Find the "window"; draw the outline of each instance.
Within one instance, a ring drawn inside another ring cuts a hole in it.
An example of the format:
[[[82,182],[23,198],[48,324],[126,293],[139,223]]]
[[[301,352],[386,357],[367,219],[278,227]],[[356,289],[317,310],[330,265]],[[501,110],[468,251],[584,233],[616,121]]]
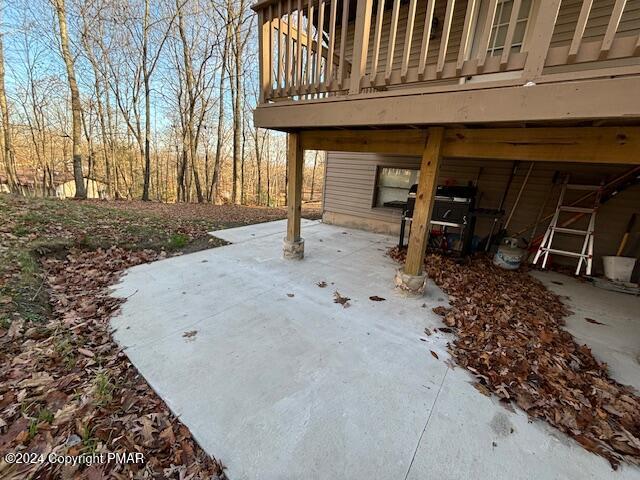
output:
[[[494,23],[491,34],[488,51],[488,56],[497,56],[501,55],[503,51],[512,10],[514,2],[513,0],[499,0],[497,6]],[[527,23],[531,12],[531,0],[522,0],[516,23],[511,49],[512,53],[521,51],[525,35]]]
[[[415,169],[411,169],[388,167],[379,167],[377,178],[375,207],[393,206],[388,202],[406,202],[410,187],[418,182],[419,174],[419,170]]]

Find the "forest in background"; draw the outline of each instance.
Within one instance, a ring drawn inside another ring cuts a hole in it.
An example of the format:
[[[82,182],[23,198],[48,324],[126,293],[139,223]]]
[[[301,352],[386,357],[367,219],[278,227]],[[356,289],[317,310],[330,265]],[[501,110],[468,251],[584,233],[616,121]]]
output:
[[[101,182],[106,198],[188,202],[232,203],[276,206],[286,204],[286,135],[253,127],[252,112],[258,98],[255,17],[247,0],[2,0],[0,32],[0,103],[2,130],[0,137],[2,157],[0,173],[11,191],[41,195],[54,195],[58,178],[74,178],[77,197],[84,197],[87,178]],[[323,184],[324,154],[308,151],[304,175],[304,200],[320,199]]]

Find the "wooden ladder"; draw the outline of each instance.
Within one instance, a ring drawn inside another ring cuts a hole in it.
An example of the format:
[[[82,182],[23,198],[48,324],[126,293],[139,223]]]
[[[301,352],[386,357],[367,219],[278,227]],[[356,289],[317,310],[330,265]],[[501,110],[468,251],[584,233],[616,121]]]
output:
[[[591,185],[584,185],[570,184],[568,175],[563,184],[556,210],[548,227],[534,259],[533,264],[537,264],[540,258],[543,257],[542,268],[546,268],[549,254],[554,254],[569,257],[579,258],[578,264],[576,268],[575,275],[579,275],[583,264],[586,266],[586,275],[591,275],[593,255],[594,235],[596,214],[599,206],[603,188],[602,184],[597,186]],[[567,190],[587,190],[596,191],[594,202],[593,206],[588,207],[564,205],[563,202]],[[553,248],[552,244],[556,233],[561,234],[572,235],[584,237],[582,248],[580,252],[569,251]],[[567,228],[558,225],[559,218],[562,213],[575,213],[579,215],[589,215],[589,220],[587,230]]]

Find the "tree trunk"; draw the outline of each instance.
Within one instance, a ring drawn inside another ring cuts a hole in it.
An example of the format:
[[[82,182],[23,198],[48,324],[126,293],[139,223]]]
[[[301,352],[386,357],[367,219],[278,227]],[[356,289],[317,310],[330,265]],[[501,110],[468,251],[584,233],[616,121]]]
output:
[[[229,10],[227,10],[227,21],[225,38],[223,48],[220,73],[218,119],[216,143],[215,162],[212,180],[213,200],[215,204],[220,195],[219,186],[220,174],[222,166],[222,149],[224,130],[225,110],[224,106],[225,84],[224,80],[227,67],[228,58],[228,54],[231,38],[231,31]]]
[[[71,95],[72,119],[72,146],[73,168],[76,192],[74,198],[81,199],[86,198],[86,192],[83,179],[82,162],[81,146],[80,146],[82,130],[82,109],[79,91],[74,70],[74,61],[69,48],[69,43],[66,16],[65,0],[54,0],[58,20],[61,46],[63,59],[66,67],[69,87]]]
[[[145,109],[144,155],[144,168],[142,201],[149,201],[150,175],[151,166],[150,155],[151,110],[150,105],[150,95],[151,91],[150,84],[150,75],[148,65],[148,47],[149,25],[149,0],[145,0],[145,8],[143,24],[142,62],[143,79],[144,83]]]
[[[256,192],[257,204],[260,205],[262,201],[261,196],[261,184],[262,180],[261,175],[263,145],[260,144],[259,135],[259,130],[256,126],[255,131],[255,149],[256,159],[257,177],[256,181],[257,183],[256,188]],[[263,134],[263,142],[265,137]]]
[[[319,152],[317,151],[316,150],[314,157],[311,180],[310,193],[310,197],[309,201],[313,201],[314,193],[315,179],[316,169]]]
[[[245,6],[244,0],[240,0],[234,27],[234,39],[235,47],[234,51],[235,61],[234,89],[233,118],[233,155],[234,163],[233,170],[234,174],[233,197],[233,202],[237,204],[237,173],[238,165],[241,161],[241,147],[243,123],[242,101],[243,99],[243,74],[242,67],[243,53],[245,41],[242,37],[242,33],[241,29]]]
[[[10,122],[10,118],[5,88],[4,48],[4,43],[3,32],[0,31],[0,113],[2,117],[3,137],[3,152],[5,168],[10,190],[17,193],[18,182],[16,169],[14,152],[12,146],[12,138]]]

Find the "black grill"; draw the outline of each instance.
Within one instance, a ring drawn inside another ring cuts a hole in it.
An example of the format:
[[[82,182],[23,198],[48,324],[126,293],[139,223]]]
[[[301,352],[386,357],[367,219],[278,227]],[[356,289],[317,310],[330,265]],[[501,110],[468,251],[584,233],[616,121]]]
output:
[[[445,227],[454,227],[460,229],[461,243],[461,254],[469,253],[475,222],[473,214],[476,194],[476,186],[451,186],[441,185],[437,187],[431,219],[431,224]],[[405,227],[406,222],[412,220],[415,204],[417,185],[413,185],[410,189],[402,220],[399,246],[403,246]]]
[[[458,226],[467,225],[471,220],[471,214],[475,204],[476,188],[472,186],[463,187],[455,186],[438,186],[436,192],[432,216],[431,219],[432,223],[447,226]]]

